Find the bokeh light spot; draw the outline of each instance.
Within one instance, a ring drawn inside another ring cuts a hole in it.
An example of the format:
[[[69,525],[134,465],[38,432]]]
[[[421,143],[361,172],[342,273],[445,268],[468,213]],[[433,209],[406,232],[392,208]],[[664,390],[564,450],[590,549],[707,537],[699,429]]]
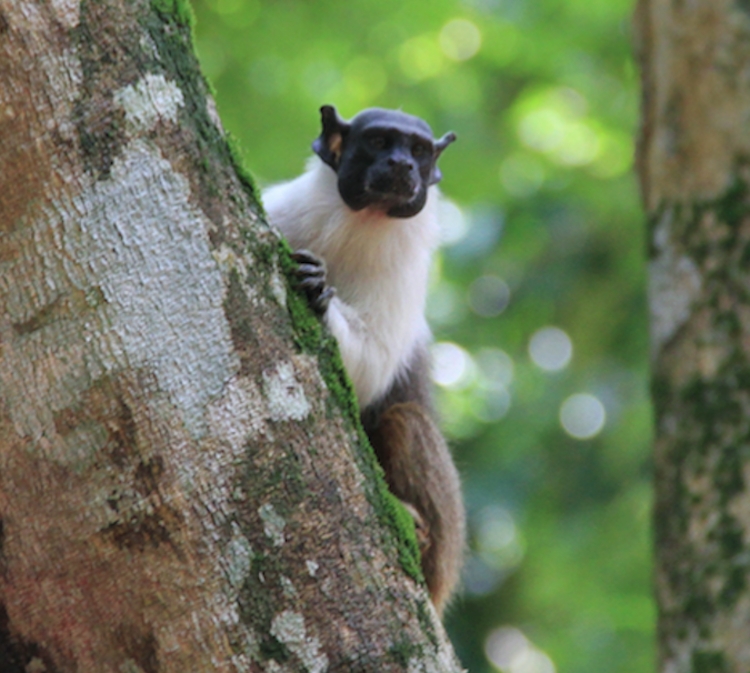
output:
[[[509,390],[501,386],[499,386],[484,391],[485,394],[480,403],[475,404],[472,410],[475,417],[479,420],[485,423],[494,423],[504,418],[507,414],[511,406],[512,398]]]
[[[448,254],[452,257],[462,259],[484,257],[489,249],[494,247],[502,234],[504,226],[504,213],[496,207],[482,205],[471,209],[468,213],[467,219],[468,229],[463,237],[450,247]]]
[[[598,135],[590,126],[583,122],[575,122],[567,125],[563,141],[553,156],[560,164],[571,166],[581,166],[589,164],[596,159],[601,149],[601,145]]]
[[[434,325],[449,325],[454,324],[462,319],[467,313],[463,296],[463,292],[459,290],[456,286],[446,281],[441,281],[429,293],[427,302],[426,311],[429,322]]]
[[[473,412],[476,418],[485,423],[497,422],[506,416],[512,403],[512,398],[509,387],[513,380],[514,372],[514,364],[512,358],[501,349],[493,348],[480,349],[476,356],[477,374],[479,383],[478,392],[483,396],[473,405]]]
[[[548,158],[556,164],[568,167],[586,166],[596,161],[605,147],[607,134],[597,121],[586,117],[589,106],[588,101],[576,90],[564,87],[532,92],[521,98],[516,107],[517,121],[517,132],[522,143],[531,149],[546,154]]]
[[[489,661],[498,668],[502,670],[507,670],[515,659],[529,648],[530,644],[527,638],[518,628],[507,626],[497,628],[490,632],[485,641],[485,653]]]
[[[558,111],[550,108],[540,108],[532,111],[523,118],[519,125],[519,135],[523,143],[533,149],[544,152],[552,151],[560,145],[565,133],[565,123]]]
[[[508,285],[502,278],[492,275],[486,275],[478,278],[471,284],[468,295],[471,308],[477,314],[483,317],[494,317],[501,314],[506,308],[510,300],[510,289]]]
[[[524,549],[517,526],[511,513],[503,507],[493,505],[484,508],[479,514],[476,529],[476,544],[478,552],[484,562],[493,567],[500,569],[508,569],[517,566],[523,558]]]
[[[634,157],[634,148],[632,138],[624,134],[611,132],[604,135],[601,140],[602,145],[601,150],[591,167],[591,171],[594,176],[606,179],[617,177],[631,170]]]
[[[465,19],[452,19],[442,29],[439,36],[440,46],[444,54],[449,58],[456,61],[464,61],[470,59],[480,50],[482,38],[479,28],[472,22]]]
[[[473,362],[469,354],[462,348],[456,344],[449,342],[438,342],[431,347],[432,360],[432,378],[438,385],[449,388],[464,388],[469,383],[473,373]]]
[[[469,224],[466,217],[463,212],[454,202],[447,199],[441,199],[439,204],[441,235],[441,241],[443,245],[453,245],[459,242],[467,235],[469,228]]]
[[[498,386],[507,387],[512,383],[514,375],[514,363],[512,358],[504,351],[498,348],[483,348],[477,354],[477,362],[482,378],[492,386]]]
[[[604,406],[598,398],[588,393],[579,393],[570,396],[562,403],[559,416],[562,427],[569,435],[577,439],[589,439],[600,433],[606,423],[606,414]]]
[[[546,371],[558,371],[566,367],[572,358],[573,348],[571,339],[562,329],[550,326],[539,329],[531,337],[528,348],[529,354],[534,364]]]
[[[260,13],[261,7],[259,0],[207,0],[208,6],[221,17],[222,22],[226,25],[233,28],[244,28],[248,27],[254,23]]]
[[[377,60],[363,56],[354,59],[348,64],[343,73],[344,82],[349,94],[355,99],[361,101],[368,101],[375,98],[384,91],[388,82],[387,74],[382,66]]]
[[[419,81],[434,77],[440,73],[443,67],[443,59],[442,54],[434,40],[426,36],[418,36],[406,40],[399,49],[399,62],[402,72],[409,78],[415,81]]]
[[[462,575],[461,584],[464,592],[473,596],[484,596],[494,591],[503,578],[503,573],[485,563],[480,557],[473,555],[467,559],[462,570]]]
[[[495,629],[486,637],[484,649],[487,659],[497,668],[506,673],[555,673],[556,669],[550,658],[543,652],[534,646],[520,630],[511,626],[504,626]]]

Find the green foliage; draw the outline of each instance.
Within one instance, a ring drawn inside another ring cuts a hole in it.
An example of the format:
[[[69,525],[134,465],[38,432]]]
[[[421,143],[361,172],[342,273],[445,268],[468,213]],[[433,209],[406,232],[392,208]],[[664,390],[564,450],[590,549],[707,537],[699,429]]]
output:
[[[196,38],[203,69],[214,85],[222,121],[243,143],[245,164],[265,182],[293,177],[301,170],[319,131],[319,105],[333,103],[345,118],[368,106],[400,107],[427,120],[437,135],[453,129],[460,139],[441,157],[442,190],[458,207],[447,207],[446,244],[436,265],[428,313],[437,339],[438,401],[463,479],[469,515],[470,547],[462,597],[452,606],[447,625],[462,661],[473,673],[520,670],[521,655],[542,671],[586,673],[644,673],[653,669],[654,611],[650,593],[650,467],[651,415],[647,392],[647,328],[644,295],[645,236],[632,167],[637,111],[637,78],[629,49],[631,0],[361,0],[351,3],[291,0],[195,0]],[[572,358],[564,358],[566,343],[572,343]],[[563,332],[538,332],[551,325]]]

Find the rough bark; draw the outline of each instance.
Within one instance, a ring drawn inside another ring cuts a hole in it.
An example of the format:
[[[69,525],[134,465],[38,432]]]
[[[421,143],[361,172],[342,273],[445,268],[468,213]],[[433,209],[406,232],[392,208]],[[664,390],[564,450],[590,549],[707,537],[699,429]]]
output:
[[[653,379],[656,431],[656,503],[655,507],[656,587],[659,610],[660,670],[671,673],[703,672],[746,673],[750,668],[750,430],[750,152],[750,4],[741,0],[640,0],[636,18],[643,78],[643,114],[639,166],[642,189],[650,224],[650,306],[652,317]]]
[[[458,667],[419,578],[413,533],[403,512],[385,490],[372,455],[355,423],[356,411],[333,344],[287,284],[283,271],[287,255],[278,237],[258,218],[251,182],[237,169],[191,49],[188,7],[173,0],[0,0],[0,673],[40,672],[331,671],[458,671]]]

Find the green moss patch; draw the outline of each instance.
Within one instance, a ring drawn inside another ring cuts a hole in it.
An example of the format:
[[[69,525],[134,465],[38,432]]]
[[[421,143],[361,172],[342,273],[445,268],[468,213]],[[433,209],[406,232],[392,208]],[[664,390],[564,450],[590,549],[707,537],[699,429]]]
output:
[[[188,28],[192,30],[195,24],[195,18],[189,0],[151,0],[151,7],[164,19],[173,19],[180,25]]]

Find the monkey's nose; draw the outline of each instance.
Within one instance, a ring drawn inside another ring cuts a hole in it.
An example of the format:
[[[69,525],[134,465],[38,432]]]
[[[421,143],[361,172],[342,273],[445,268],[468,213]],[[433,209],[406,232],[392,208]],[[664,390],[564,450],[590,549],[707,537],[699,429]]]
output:
[[[409,172],[414,169],[414,163],[410,160],[406,158],[394,157],[388,157],[388,164],[395,172],[404,173]]]

